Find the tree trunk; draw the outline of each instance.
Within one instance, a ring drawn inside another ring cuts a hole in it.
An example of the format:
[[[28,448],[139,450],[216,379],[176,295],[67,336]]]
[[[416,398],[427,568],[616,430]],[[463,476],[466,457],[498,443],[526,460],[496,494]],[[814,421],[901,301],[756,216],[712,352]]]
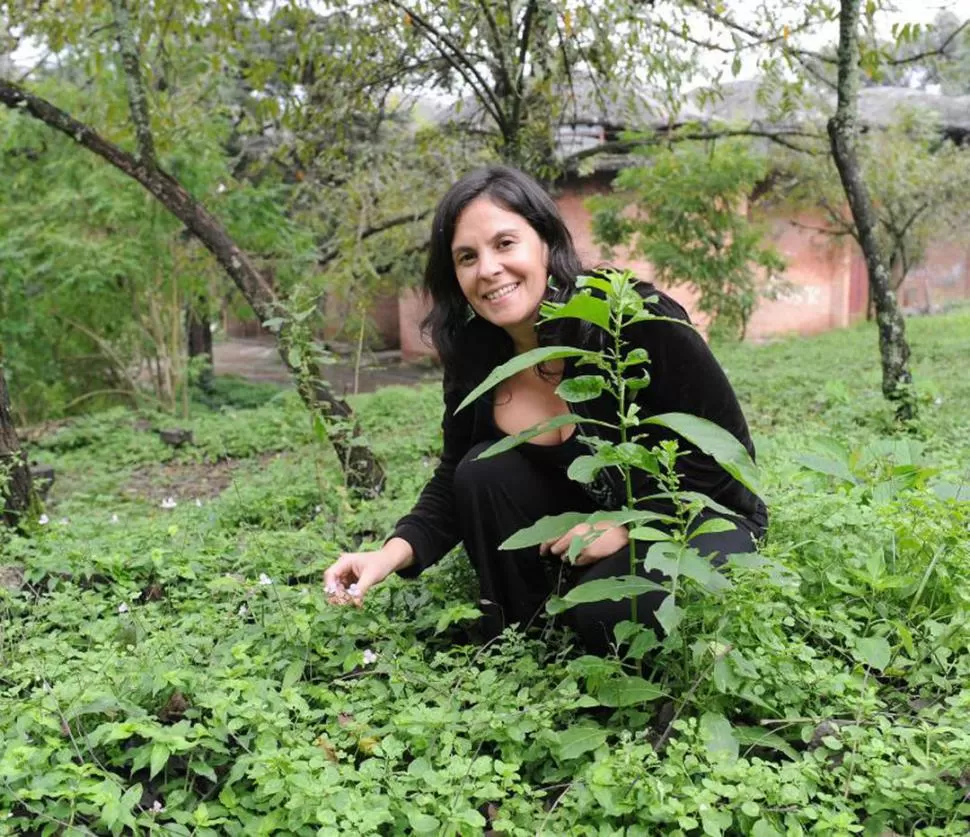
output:
[[[877,319],[882,369],[882,390],[885,397],[896,405],[897,418],[905,420],[915,417],[915,405],[911,388],[912,379],[908,364],[910,351],[905,334],[905,322],[891,286],[889,271],[875,237],[875,218],[857,154],[858,128],[857,123],[859,72],[858,25],[861,0],[841,0],[839,45],[838,50],[838,103],[836,112],[827,125],[833,156],[850,207],[867,266],[869,287]]]
[[[173,177],[153,164],[145,162],[103,138],[92,129],[50,103],[6,79],[0,78],[0,102],[17,112],[27,113],[68,136],[138,182],[183,223],[214,256],[239,289],[261,322],[280,317],[285,322],[279,332],[278,349],[281,358],[294,377],[313,383],[298,383],[298,390],[311,410],[319,409],[330,418],[341,419],[330,427],[330,439],[343,466],[348,487],[360,494],[373,497],[382,490],[384,479],[383,469],[370,450],[358,441],[359,431],[348,403],[333,393],[314,363],[307,372],[291,361],[287,312],[271,286],[257,269],[249,256],[239,248],[223,225]]]
[[[2,360],[0,360],[0,490],[0,519],[9,526],[17,526],[30,509],[33,494],[31,476],[26,458],[21,449],[15,430],[10,410],[10,402],[3,370]]]
[[[186,306],[186,328],[189,360],[191,365],[194,358],[205,358],[199,373],[199,384],[202,389],[207,392],[211,390],[213,378],[213,352],[211,326],[208,311],[208,301],[203,295],[196,299],[195,303]]]

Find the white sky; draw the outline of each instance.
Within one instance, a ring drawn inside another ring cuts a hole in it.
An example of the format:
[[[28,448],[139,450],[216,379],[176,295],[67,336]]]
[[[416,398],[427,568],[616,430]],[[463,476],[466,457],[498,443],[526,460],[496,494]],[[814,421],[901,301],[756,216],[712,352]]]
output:
[[[949,10],[962,20],[970,18],[970,0],[884,0],[884,6],[895,6],[895,11],[881,11],[877,17],[881,37],[889,39],[893,24],[915,23],[930,24],[940,11]],[[728,11],[737,20],[757,28],[758,7],[765,3],[771,6],[771,0],[727,0]],[[816,49],[837,39],[838,34],[836,22],[819,29],[817,33],[800,36],[799,41],[807,49]],[[30,67],[39,60],[44,52],[35,45],[24,43],[12,56],[15,65],[22,69]],[[708,53],[702,57],[702,63],[712,71],[722,64],[726,69],[725,78],[730,78],[731,55]],[[753,51],[743,64],[739,78],[750,78],[757,73],[757,57]],[[713,31],[706,20],[698,14],[694,35],[704,38],[710,37]],[[729,43],[730,39],[722,37],[721,42]]]

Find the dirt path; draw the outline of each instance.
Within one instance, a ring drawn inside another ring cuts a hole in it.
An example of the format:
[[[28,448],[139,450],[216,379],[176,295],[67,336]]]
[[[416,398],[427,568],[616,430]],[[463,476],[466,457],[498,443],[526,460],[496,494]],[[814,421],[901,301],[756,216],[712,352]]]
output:
[[[267,338],[233,338],[217,343],[213,349],[216,375],[233,374],[255,381],[289,384],[293,381],[277,353],[275,341]],[[439,380],[441,375],[440,369],[426,365],[402,364],[398,352],[365,353],[359,377],[358,392],[371,392],[381,387],[392,385],[412,385]],[[325,367],[324,374],[338,395],[352,394],[354,390],[354,365],[352,359],[341,358],[335,363]]]

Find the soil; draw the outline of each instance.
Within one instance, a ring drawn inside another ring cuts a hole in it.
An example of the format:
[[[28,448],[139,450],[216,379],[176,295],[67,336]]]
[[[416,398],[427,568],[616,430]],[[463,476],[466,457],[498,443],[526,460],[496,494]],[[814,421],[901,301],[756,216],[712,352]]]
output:
[[[263,337],[250,338],[230,338],[213,346],[215,375],[238,375],[253,381],[287,384],[292,383],[291,377],[278,355],[275,340]],[[357,384],[356,392],[371,392],[384,386],[395,385],[407,386],[440,380],[441,370],[427,362],[410,364],[401,362],[400,351],[366,352],[363,358]],[[337,395],[344,396],[355,392],[354,356],[337,355],[335,362],[324,367],[324,373]]]
[[[234,472],[241,467],[253,464],[251,459],[230,459],[214,462],[184,463],[160,463],[139,468],[133,472],[122,492],[132,498],[145,499],[157,504],[170,497],[179,502],[188,502],[216,497],[232,483]],[[284,454],[275,452],[256,456],[256,461],[263,465]]]

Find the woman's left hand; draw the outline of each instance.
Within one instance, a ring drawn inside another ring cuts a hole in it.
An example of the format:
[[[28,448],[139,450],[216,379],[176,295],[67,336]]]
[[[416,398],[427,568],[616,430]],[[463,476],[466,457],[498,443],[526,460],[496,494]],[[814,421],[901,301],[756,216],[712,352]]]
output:
[[[618,551],[629,543],[628,529],[624,526],[603,522],[592,527],[588,524],[580,524],[572,528],[562,537],[545,542],[540,547],[540,555],[550,554],[560,556],[565,560],[573,537],[587,535],[592,529],[601,530],[602,534],[582,549],[573,563],[578,566],[590,565]]]

